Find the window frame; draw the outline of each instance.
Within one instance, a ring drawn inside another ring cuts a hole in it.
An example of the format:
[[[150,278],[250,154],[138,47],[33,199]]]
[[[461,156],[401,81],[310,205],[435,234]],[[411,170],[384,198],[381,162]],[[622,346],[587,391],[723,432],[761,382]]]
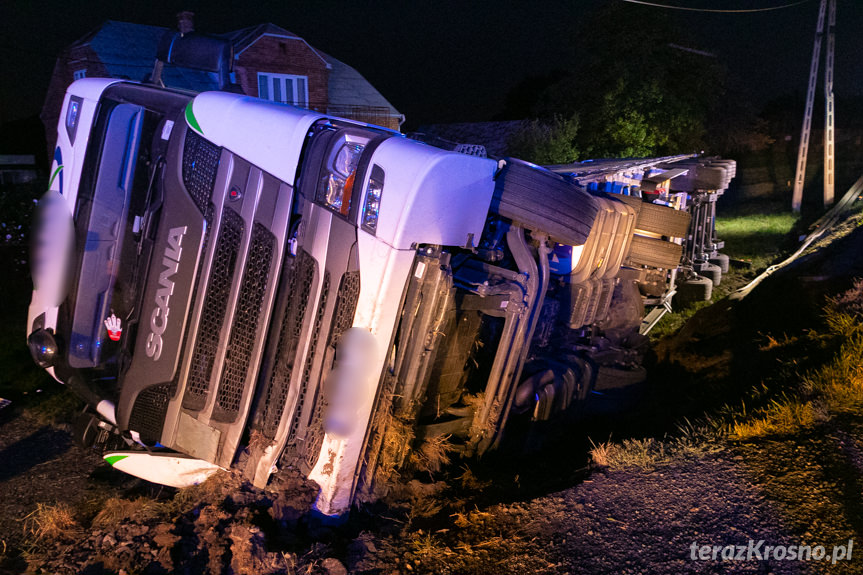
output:
[[[257,72],[258,90],[258,97],[266,100],[288,104],[308,109],[309,103],[308,76],[301,75],[264,72]],[[290,85],[291,96],[289,100],[287,90]]]

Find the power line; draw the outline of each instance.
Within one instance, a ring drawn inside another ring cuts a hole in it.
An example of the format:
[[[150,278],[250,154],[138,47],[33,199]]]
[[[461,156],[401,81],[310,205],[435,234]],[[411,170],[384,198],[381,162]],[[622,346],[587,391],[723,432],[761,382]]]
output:
[[[645,0],[622,0],[625,2],[653,7],[696,12],[719,13],[752,13],[772,11],[797,6],[808,2],[811,0],[801,0],[788,4],[770,7],[750,9],[708,9],[670,5],[644,1]]]

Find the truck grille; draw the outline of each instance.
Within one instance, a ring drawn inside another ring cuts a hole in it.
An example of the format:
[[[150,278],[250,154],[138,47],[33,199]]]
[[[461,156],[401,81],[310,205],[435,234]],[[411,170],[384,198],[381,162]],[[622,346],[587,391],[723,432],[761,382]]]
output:
[[[193,130],[189,129],[186,134],[183,151],[182,166],[182,176],[185,187],[202,213],[206,213],[211,198],[215,183],[220,159],[220,148],[196,134]]]
[[[167,383],[148,387],[141,392],[136,399],[129,420],[129,428],[139,433],[142,442],[148,445],[153,445],[161,439],[165,415],[170,398],[173,393],[173,384]]]
[[[360,275],[358,271],[347,272],[342,276],[337,297],[333,325],[329,339],[328,344],[335,347],[344,332],[352,326],[356,309],[360,288]]]
[[[223,370],[216,398],[216,408],[213,414],[214,419],[232,423],[237,417],[244,391],[247,374],[257,337],[264,297],[268,284],[275,245],[275,236],[260,223],[255,223],[252,232],[251,245],[234,317]]]
[[[187,392],[183,400],[183,407],[192,410],[199,410],[204,407],[209,392],[210,380],[226,311],[240,245],[244,229],[244,223],[240,215],[232,209],[224,208],[222,222],[214,255],[208,288],[198,329],[198,337],[192,357],[187,384]]]
[[[287,293],[289,297],[281,323],[278,343],[274,359],[275,363],[267,385],[261,422],[261,432],[270,439],[275,438],[288,395],[291,376],[296,360],[297,351],[310,293],[317,270],[316,261],[306,252],[301,249],[298,255],[286,262],[285,273],[289,280]]]
[[[359,272],[348,272],[343,275],[338,289],[333,320],[328,340],[328,345],[334,348],[345,331],[351,327],[356,310],[356,306],[359,294],[360,280]],[[314,465],[319,455],[324,436],[323,423],[323,409],[327,402],[324,396],[323,383],[323,373],[327,372],[325,366],[321,379],[316,387],[311,416],[306,433],[305,462],[310,470]],[[303,383],[304,387],[308,387],[309,367],[307,362]],[[317,335],[323,315],[320,309],[315,327]],[[328,276],[325,282],[325,288],[329,285]],[[326,301],[322,299],[322,309]]]
[[[310,414],[305,408],[310,395],[317,395],[317,386],[310,390],[311,374],[314,363],[314,359],[320,337],[320,331],[323,323],[329,292],[330,274],[325,270],[319,304],[315,319],[310,343],[300,385],[296,407],[292,421],[286,449],[283,455],[283,460],[295,461],[300,453],[297,441],[298,432],[302,424],[309,426],[318,414],[315,403],[316,398],[312,399]],[[316,443],[314,434],[306,433],[305,437],[308,442],[302,453],[307,456],[311,455],[308,443]],[[310,469],[304,469],[306,473]],[[312,455],[317,456],[316,452]]]

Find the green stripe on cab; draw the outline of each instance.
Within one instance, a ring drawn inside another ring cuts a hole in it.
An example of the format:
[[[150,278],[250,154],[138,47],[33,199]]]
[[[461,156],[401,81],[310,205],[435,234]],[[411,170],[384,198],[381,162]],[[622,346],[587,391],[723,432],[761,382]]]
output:
[[[193,104],[194,100],[190,100],[185,109],[185,117],[187,122],[190,127],[194,129],[198,133],[203,135],[203,132],[194,114],[193,109]]]
[[[117,462],[127,458],[129,456],[125,455],[109,455],[104,458],[111,466],[114,466]]]

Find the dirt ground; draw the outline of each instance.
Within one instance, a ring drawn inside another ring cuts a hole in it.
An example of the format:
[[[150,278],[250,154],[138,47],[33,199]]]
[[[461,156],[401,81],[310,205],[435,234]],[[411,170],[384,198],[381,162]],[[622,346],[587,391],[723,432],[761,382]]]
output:
[[[517,455],[504,451],[482,461],[457,462],[433,476],[424,473],[396,489],[389,500],[356,511],[345,524],[332,525],[309,512],[316,486],[287,471],[265,490],[257,490],[229,473],[191,490],[160,489],[111,470],[94,455],[73,445],[66,428],[42,425],[14,408],[0,411],[0,573],[318,573],[322,574],[495,573],[863,573],[863,417],[854,413],[832,419],[800,436],[704,445],[651,464],[614,469],[588,464],[591,442],[681,434],[680,422],[738,400],[742,393],[794,360],[803,370],[808,357],[791,358],[763,343],[771,338],[790,337],[818,328],[825,297],[848,287],[853,277],[863,277],[863,234],[856,220],[834,241],[763,284],[746,299],[733,305],[724,300],[698,313],[678,335],[657,345],[648,392],[620,409],[620,401],[604,398],[617,409],[608,411],[600,400],[576,422],[561,422],[526,437]],[[825,546],[825,560],[756,559],[768,547],[817,546]],[[729,546],[751,546],[757,551],[753,560],[722,559]],[[51,531],[49,510],[60,504],[69,509],[72,518]],[[835,546],[846,545],[853,538],[852,560],[829,561]],[[706,547],[707,559],[696,558]]]

